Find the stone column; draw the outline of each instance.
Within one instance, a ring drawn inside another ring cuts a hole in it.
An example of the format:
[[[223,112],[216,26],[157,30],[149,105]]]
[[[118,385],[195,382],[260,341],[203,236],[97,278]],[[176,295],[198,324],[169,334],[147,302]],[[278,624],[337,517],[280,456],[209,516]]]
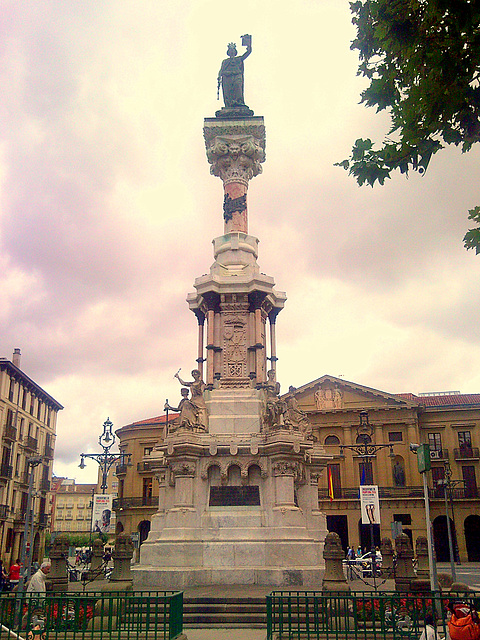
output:
[[[392,578],[394,573],[394,565],[393,561],[394,553],[392,543],[392,541],[387,537],[381,539],[380,551],[382,556],[382,567],[381,571],[383,577]]]
[[[275,509],[285,508],[290,509],[295,507],[294,486],[294,482],[297,466],[295,462],[290,460],[283,460],[279,461],[276,461],[273,466],[273,475],[275,479]]]
[[[350,588],[347,582],[343,569],[343,560],[345,555],[341,545],[341,540],[338,534],[334,532],[329,532],[325,538],[323,556],[325,560],[325,571],[322,586],[322,591],[349,592]]]
[[[397,591],[410,591],[410,582],[416,578],[413,566],[413,558],[414,554],[411,546],[410,539],[406,534],[400,534],[395,541],[395,548],[397,556],[397,560],[395,580],[395,587]]]
[[[416,541],[417,573],[416,571],[417,578],[426,579],[430,577],[428,557],[428,553],[427,538],[421,536],[416,539]]]
[[[205,360],[204,355],[204,331],[205,315],[199,311],[197,311],[198,329],[198,344],[197,359],[196,361],[202,378],[203,380],[203,364]]]
[[[51,585],[51,591],[56,592],[68,592],[68,573],[67,568],[69,544],[69,537],[63,534],[59,534],[54,540],[52,548],[50,552],[51,570],[47,580],[47,584]]]
[[[176,462],[171,466],[175,479],[175,489],[174,508],[187,509],[193,509],[195,466],[194,462],[186,461],[182,461],[180,462]]]
[[[100,538],[96,538],[93,542],[92,549],[92,556],[90,566],[87,577],[89,581],[100,580],[104,579],[102,568],[103,562],[103,550],[104,552],[103,542]]]
[[[271,368],[276,371],[276,363],[278,359],[276,355],[276,318],[278,314],[278,310],[275,310],[269,314],[270,328],[270,356]]]
[[[110,583],[129,582],[131,583],[132,579],[131,572],[131,561],[133,557],[134,550],[133,543],[130,536],[126,534],[120,534],[116,537],[115,546],[112,555],[114,566],[110,579]]]
[[[234,120],[211,118],[204,119],[204,134],[208,161],[211,165],[210,173],[221,178],[224,186],[224,234],[237,232],[248,234],[247,190],[250,179],[262,172],[261,163],[265,162],[265,130],[263,117],[252,117],[247,120],[243,119]]]

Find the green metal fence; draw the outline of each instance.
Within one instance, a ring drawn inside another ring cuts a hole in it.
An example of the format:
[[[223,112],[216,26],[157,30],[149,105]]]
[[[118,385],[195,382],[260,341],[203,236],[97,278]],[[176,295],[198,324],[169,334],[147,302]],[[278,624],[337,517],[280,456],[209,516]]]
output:
[[[267,640],[282,639],[296,640],[337,639],[374,640],[384,638],[391,640],[417,640],[424,627],[426,614],[433,614],[437,622],[438,637],[446,636],[446,608],[448,599],[439,595],[390,592],[375,593],[371,592],[330,593],[311,591],[273,591],[267,598]]]
[[[18,636],[22,639],[35,640],[98,640],[106,634],[113,640],[173,640],[183,633],[183,593],[170,591],[107,593],[94,592],[39,595],[40,594],[0,594],[0,601],[0,639]]]

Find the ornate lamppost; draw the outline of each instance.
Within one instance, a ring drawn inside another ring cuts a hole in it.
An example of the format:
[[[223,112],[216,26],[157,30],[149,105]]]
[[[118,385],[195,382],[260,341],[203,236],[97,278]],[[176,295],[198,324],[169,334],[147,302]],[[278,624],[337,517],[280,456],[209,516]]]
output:
[[[92,459],[99,464],[102,476],[101,492],[105,495],[107,488],[107,483],[108,473],[113,464],[119,462],[124,465],[131,466],[130,458],[132,454],[127,454],[123,452],[117,453],[110,453],[110,450],[115,443],[116,437],[112,430],[113,424],[108,417],[103,426],[103,431],[98,440],[99,444],[103,449],[102,453],[80,453],[81,461],[79,466],[82,470],[86,467],[85,458]]]
[[[368,462],[375,457],[378,451],[385,448],[389,448],[389,455],[392,459],[395,455],[392,443],[372,443],[373,428],[370,424],[368,411],[364,410],[359,413],[359,425],[356,430],[357,436],[355,445],[340,445],[340,456],[346,448],[356,453],[362,460],[363,467],[364,471]],[[374,524],[370,521],[370,538],[371,548],[372,574],[375,580],[376,572],[376,552],[374,540]]]
[[[455,560],[460,564],[457,539],[453,504],[452,493],[452,489],[459,485],[465,484],[465,480],[451,480],[452,473],[450,465],[448,461],[444,462],[445,475],[444,480],[438,481],[436,486],[443,486],[444,490],[445,507],[448,540],[449,546],[449,551],[451,570],[453,581],[456,582],[456,577]],[[449,499],[451,504],[453,531],[453,535],[450,521],[449,506]]]

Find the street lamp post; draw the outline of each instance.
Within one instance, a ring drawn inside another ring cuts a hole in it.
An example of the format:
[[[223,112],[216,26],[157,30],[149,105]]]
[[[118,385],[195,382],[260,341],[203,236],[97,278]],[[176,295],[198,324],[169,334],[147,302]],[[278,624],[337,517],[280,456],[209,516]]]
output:
[[[445,473],[445,477],[443,481],[438,481],[437,485],[444,486],[445,509],[450,562],[452,578],[454,582],[456,582],[455,551],[457,551],[457,557],[459,558],[456,546],[456,531],[452,495],[452,489],[458,485],[465,484],[465,480],[451,480],[452,473],[450,465],[448,461],[444,461]],[[452,533],[452,529],[450,521],[449,504],[449,498],[451,503],[453,530],[455,534],[455,539]]]
[[[32,507],[34,488],[34,468],[43,462],[43,458],[38,456],[27,457],[27,467],[26,471],[29,475],[29,482],[27,498],[25,521],[23,537],[20,558],[22,569],[20,573],[19,581],[17,589],[17,593],[22,593],[24,588],[25,582],[30,578],[31,559],[33,550],[30,546],[29,560],[27,564],[27,546],[30,539],[30,531],[33,526],[33,519],[34,519]]]
[[[103,426],[103,431],[98,440],[99,444],[103,449],[102,453],[80,453],[81,461],[79,466],[82,470],[86,467],[85,458],[94,460],[99,464],[102,477],[101,493],[105,494],[107,490],[107,481],[110,468],[118,461],[122,464],[131,465],[130,460],[131,454],[126,454],[122,452],[118,453],[110,453],[110,450],[115,443],[116,437],[112,430],[113,424],[108,417]]]
[[[370,424],[368,411],[364,410],[359,413],[359,425],[357,428],[357,444],[353,445],[340,445],[340,454],[343,455],[343,450],[347,449],[352,451],[362,458],[363,469],[365,469],[368,462],[375,457],[378,451],[388,447],[390,451],[389,455],[392,459],[394,456],[393,444],[389,443],[376,444],[372,443],[373,428]],[[376,552],[374,540],[374,525],[371,521],[370,526],[371,559],[372,561],[372,573],[375,583],[376,569]]]

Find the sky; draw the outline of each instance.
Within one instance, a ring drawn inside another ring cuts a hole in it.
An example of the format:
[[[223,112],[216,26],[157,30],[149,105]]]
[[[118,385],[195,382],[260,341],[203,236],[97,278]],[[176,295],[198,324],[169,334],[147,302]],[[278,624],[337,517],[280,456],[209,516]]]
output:
[[[197,277],[207,272],[213,260],[211,240],[223,233],[221,180],[210,175],[202,133],[203,121],[223,105],[216,100],[216,77],[230,40],[242,51],[241,34],[252,34],[253,51],[245,63],[245,102],[266,121],[267,146],[263,174],[251,180],[248,196],[250,233],[260,239],[258,264],[289,297],[277,323],[278,378],[284,391],[328,374],[391,393],[445,391],[480,392],[479,276],[480,258],[463,248],[468,209],[478,204],[478,148],[463,156],[456,147],[437,153],[425,175],[395,176],[382,187],[361,187],[334,163],[345,159],[358,136],[381,141],[388,128],[388,117],[358,103],[366,81],[356,75],[358,58],[349,46],[355,35],[347,0],[267,0],[236,3],[214,0],[3,0],[0,28],[0,267],[0,355],[11,359],[14,347],[22,350],[22,369],[65,407],[58,417],[54,472],[85,482],[96,481],[96,463],[79,470],[79,452],[96,452],[103,423],[109,416],[116,428],[163,413],[165,398],[175,405],[181,390],[173,376],[180,366],[186,378],[196,362],[197,323],[185,300]]]

